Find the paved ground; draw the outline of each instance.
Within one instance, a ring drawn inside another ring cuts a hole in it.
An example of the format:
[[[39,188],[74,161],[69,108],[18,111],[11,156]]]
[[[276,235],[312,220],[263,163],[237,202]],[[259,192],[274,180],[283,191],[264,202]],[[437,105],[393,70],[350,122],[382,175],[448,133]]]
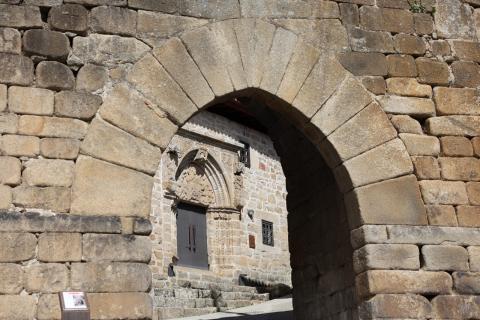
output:
[[[277,299],[253,306],[230,310],[226,312],[212,314],[208,315],[184,318],[180,318],[183,320],[206,320],[215,319],[244,320],[293,320],[293,313],[292,298],[285,298],[283,299]]]

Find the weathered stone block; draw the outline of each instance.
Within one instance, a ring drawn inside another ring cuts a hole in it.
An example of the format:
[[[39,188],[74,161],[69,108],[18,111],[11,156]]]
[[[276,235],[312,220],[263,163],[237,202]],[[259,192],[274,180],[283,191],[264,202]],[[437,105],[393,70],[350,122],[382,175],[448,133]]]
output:
[[[81,146],[82,153],[91,155],[97,158],[145,172],[153,175],[156,171],[160,162],[161,152],[159,148],[153,146],[145,141],[127,133],[107,123],[99,118],[95,118],[90,125],[86,136]]]
[[[381,242],[421,244],[442,244],[446,243],[455,244],[463,246],[476,245],[480,245],[480,237],[478,237],[478,230],[471,228],[457,228],[447,227],[425,226],[387,226],[389,238]]]
[[[76,118],[83,119],[89,119],[93,117],[102,103],[102,97],[88,93],[79,92],[71,91],[63,91],[55,94],[55,115],[60,116]]]
[[[48,19],[49,24],[52,28],[56,30],[73,32],[80,33],[87,31],[88,27],[88,10],[84,7],[80,5],[76,4],[63,4],[65,5],[56,6],[50,9]]]
[[[479,101],[480,97],[476,90],[477,89],[455,88],[446,88],[438,87],[434,89],[434,99],[436,103],[437,110],[440,115],[461,114],[480,115],[480,103]]]
[[[476,205],[480,205],[480,183],[476,182],[469,182],[466,184],[468,196],[471,204]]]
[[[75,159],[77,158],[80,146],[80,140],[57,138],[45,138],[40,140],[40,152],[42,156],[48,158],[71,159]]]
[[[435,157],[427,156],[416,156],[412,159],[415,169],[415,173],[418,179],[435,179],[439,180],[441,176],[440,175],[440,167],[438,161]]]
[[[458,222],[459,226],[466,227],[480,227],[480,207],[474,206],[458,206],[457,209],[457,214]]]
[[[387,66],[386,59],[384,55],[380,53],[370,53],[352,52],[347,53],[339,54],[339,60],[343,67],[355,75],[359,76],[368,75],[374,75],[383,76],[387,75]]]
[[[270,0],[262,0],[258,1],[250,0],[240,0],[240,5],[243,18],[244,17],[273,17],[277,18],[281,17],[300,18],[305,18],[310,16],[312,8],[308,3],[301,3],[294,1],[287,1],[283,4]]]
[[[125,86],[121,85],[113,89],[100,109],[100,114],[102,118],[124,130],[136,136],[146,140],[164,149],[167,145],[174,134],[177,130],[177,126],[175,125],[165,116],[156,112],[150,108],[148,102],[143,99],[139,94]]]
[[[478,294],[480,291],[480,273],[460,272],[453,272],[454,287],[457,292],[461,294]]]
[[[465,137],[453,136],[446,136],[440,138],[441,146],[443,155],[448,156],[473,156],[473,148],[471,143],[469,139]]]
[[[72,185],[74,164],[72,161],[62,160],[38,159],[31,159],[26,162],[22,175],[24,182],[31,186],[59,186],[68,187]]]
[[[71,286],[73,290],[79,290],[89,292],[147,292],[150,288],[152,277],[150,268],[147,264],[139,263],[121,263],[100,262],[96,263],[74,263],[71,267]]]
[[[13,156],[23,156],[34,157],[39,154],[39,144],[40,140],[36,137],[32,137],[16,135],[5,135],[0,138],[0,143],[1,149],[3,154]]]
[[[71,191],[70,188],[60,187],[43,187],[45,188],[37,187],[19,186],[13,189],[13,203],[17,206],[28,208],[36,208],[50,210],[57,212],[68,212],[70,208],[70,195]]]
[[[29,85],[33,82],[34,74],[34,68],[32,60],[26,57],[19,55],[8,54],[4,53],[0,53],[0,83],[10,84],[15,85]]]
[[[427,270],[432,270],[463,271],[468,270],[468,254],[466,249],[460,246],[444,245],[439,246],[437,245],[426,245],[422,247],[422,253],[424,264],[424,268]]]
[[[418,72],[418,82],[436,85],[448,85],[450,75],[448,65],[444,62],[437,61],[427,58],[420,57],[416,59],[416,63]]]
[[[19,122],[19,127],[18,131],[20,134],[33,135],[43,137],[52,137],[67,138],[82,139],[85,135],[87,131],[88,123],[75,119],[55,117],[27,116],[21,116]]]
[[[407,115],[394,115],[390,120],[399,133],[403,133],[422,134],[423,132],[422,128],[419,122],[411,117]]]
[[[111,6],[102,6],[93,8],[90,13],[90,28],[96,33],[107,33],[131,36],[135,35],[137,20],[137,12],[129,9]]]
[[[353,51],[366,52],[381,52],[385,53],[394,52],[393,39],[389,32],[374,31],[370,31],[364,30],[358,27],[352,27],[348,29],[349,40]]]
[[[11,28],[0,28],[0,52],[6,53],[19,54],[21,53],[21,35],[19,31],[15,29]]]
[[[0,238],[1,242],[0,243],[1,248],[0,253],[0,262],[17,262],[24,261],[32,259],[35,255],[35,251],[37,242],[35,235],[28,233],[1,233]]]
[[[215,96],[209,86],[202,74],[182,43],[178,38],[173,38],[157,49],[154,49],[153,54],[163,66],[189,96],[196,105],[200,108],[213,100]]]
[[[27,54],[43,56],[54,59],[66,59],[70,50],[70,43],[66,35],[60,32],[37,29],[33,29],[25,32],[23,36],[23,49]]]
[[[406,133],[402,133],[398,135],[404,143],[407,149],[408,153],[412,156],[437,156],[440,152],[440,143],[438,138],[430,136],[424,135],[419,135]]]
[[[126,235],[104,234],[83,234],[83,260],[90,261],[103,261],[146,262],[150,262],[152,244],[148,237],[142,236]]]
[[[435,56],[449,56],[451,55],[451,51],[450,46],[448,42],[443,40],[434,40],[436,41],[431,41],[432,53]]]
[[[9,264],[0,264],[0,293],[5,294],[19,294],[23,287],[23,271],[21,266],[17,264],[13,264],[7,263]]]
[[[152,224],[149,219],[143,218],[136,218],[134,221],[133,228],[133,232],[134,234],[143,235],[150,235],[152,232],[153,227]]]
[[[359,310],[359,314],[361,318],[377,318],[381,319],[386,318],[392,319],[423,318],[429,318],[432,314],[432,308],[428,300],[424,297],[420,295],[388,294],[380,294],[375,296],[371,299],[361,304]]]
[[[349,77],[343,81],[337,90],[312,118],[311,122],[326,136],[328,135],[360,111],[372,101],[372,97],[361,85],[358,80],[352,77]]]
[[[478,157],[480,157],[480,137],[476,137],[471,140],[473,146],[474,154]]]
[[[465,183],[461,182],[454,182],[434,180],[430,181],[424,180],[426,181],[420,181],[420,186],[422,193],[424,201],[428,204],[467,204],[468,200]]]
[[[75,85],[75,78],[72,71],[65,65],[61,63],[54,61],[42,61],[37,65],[36,72],[36,77],[37,83],[39,87],[48,88],[55,90],[64,90],[73,89]]]
[[[0,318],[12,320],[17,320],[34,319],[36,314],[36,301],[35,297],[27,295],[19,296],[21,295],[0,295]]]
[[[450,41],[451,45],[453,49],[454,56],[462,60],[477,62],[480,62],[480,43],[472,41]]]
[[[106,68],[102,66],[98,66],[93,64],[85,64],[78,72],[76,82],[76,90],[83,90],[89,92],[94,92],[103,88],[106,84],[108,80],[108,73]]]
[[[432,90],[431,86],[418,83],[416,79],[408,78],[389,78],[386,82],[387,86],[387,90],[389,93],[404,96],[423,97],[428,98],[432,97]]]
[[[50,264],[45,264],[33,265],[25,267],[25,288],[28,292],[33,293],[39,292],[44,293],[51,293],[63,291],[69,286],[69,271],[65,264],[48,263]]]
[[[453,158],[447,157],[443,157],[439,159],[440,165],[442,169],[442,177],[447,180],[480,181],[480,160],[472,157]]]
[[[13,134],[17,133],[18,127],[18,117],[17,115],[12,113],[7,113],[9,114],[0,114],[0,133],[8,133]]]
[[[128,5],[130,7],[140,9],[170,13],[174,13],[177,9],[177,5],[179,5],[175,2],[168,1],[146,0],[129,0]]]
[[[359,13],[358,6],[354,4],[350,3],[339,3],[339,5],[341,20],[344,24],[358,26],[359,24]]]
[[[441,205],[431,205],[426,207],[428,219],[430,225],[445,226],[458,226],[455,210],[453,206]]]
[[[64,0],[65,3],[77,3],[88,6],[99,6],[103,5],[118,6],[126,6],[127,4],[127,0]]]
[[[0,156],[0,183],[10,185],[17,185],[21,183],[20,176],[21,168],[22,166],[20,161],[18,158],[6,156]]]
[[[152,312],[153,308],[151,298],[148,293],[92,293],[87,296],[90,302],[92,320],[93,319],[115,319],[119,318],[132,319],[148,319],[152,318]]]
[[[470,266],[470,270],[473,271],[477,272],[480,271],[480,247],[478,246],[470,246],[466,249],[468,250]]]
[[[401,55],[396,54],[392,55],[388,55],[386,59],[387,63],[388,73],[389,76],[398,77],[413,77],[417,76],[417,68],[414,60],[412,56],[406,55]]]
[[[131,63],[135,62],[148,51],[151,49],[142,42],[134,38],[128,38],[110,35],[93,34],[87,37],[75,37],[73,41],[73,48],[68,60],[69,64],[81,65],[83,64],[92,63],[102,65],[114,65],[124,63]]]
[[[154,12],[140,11],[138,12],[137,31],[137,37],[141,39],[153,47],[160,47],[165,40],[176,34],[179,34],[185,31],[197,28],[207,23],[206,20],[188,17],[165,14]],[[178,3],[171,3],[175,6]]]
[[[452,280],[450,276],[447,272],[438,272],[387,270],[373,270],[362,273],[356,277],[357,294],[361,297],[367,297],[376,294],[414,293],[419,294],[446,294],[450,293],[452,286]]]
[[[334,163],[347,160],[392,139],[397,135],[396,131],[391,124],[383,111],[376,103],[372,103],[361,111],[332,133],[328,138],[328,143],[334,146],[340,160],[330,158],[334,155],[333,154],[326,158],[327,162]],[[350,138],[354,136],[358,137],[355,142]]]
[[[394,43],[395,49],[398,53],[405,54],[417,55],[421,55],[425,54],[426,50],[426,44],[423,38],[411,35],[405,34],[397,34],[394,38]]]
[[[413,168],[412,163],[403,143],[398,138],[379,146],[345,162],[334,170],[334,173],[341,190],[346,191],[356,187],[408,174],[413,172]]]
[[[38,7],[34,6],[19,6],[3,4],[0,4],[0,26],[4,26],[16,28],[35,28],[42,27],[41,13]]]
[[[61,320],[61,313],[60,302],[59,298],[57,294],[41,294],[38,300],[37,311],[37,320]]]
[[[436,117],[427,119],[426,124],[427,130],[430,134],[435,135],[444,136],[442,135],[479,136],[480,134],[480,116],[443,116],[441,117]]]
[[[0,84],[0,111],[5,111],[7,107],[7,86],[5,85]]]
[[[125,168],[91,158],[81,156],[76,163],[76,169],[72,193],[72,213],[85,214],[108,215],[133,216],[148,216],[150,209],[150,202],[151,192],[153,185],[153,179],[147,175]]]
[[[385,112],[395,114],[405,114],[409,115],[413,117],[422,118],[430,117],[435,115],[435,106],[433,102],[429,99],[409,97],[392,96],[387,95],[383,96],[379,99],[380,104]]]
[[[418,247],[414,245],[390,244],[369,244],[355,251],[353,257],[354,269],[357,274],[368,270],[377,269],[405,269],[416,270],[420,268],[420,260]]]
[[[464,38],[469,39],[475,37],[475,32],[473,26],[473,20],[472,11],[470,7],[459,0],[439,0],[434,8],[436,8],[434,17],[438,35],[442,38]],[[455,19],[451,19],[454,15]]]
[[[82,236],[78,233],[42,233],[38,239],[38,260],[45,262],[57,262],[80,261],[82,257]]]
[[[54,99],[54,92],[45,89],[11,86],[8,91],[8,102],[9,110],[16,113],[23,114],[50,115],[53,113]]]
[[[415,13],[414,16],[414,24],[415,32],[418,34],[423,35],[432,34],[434,30],[434,23],[431,15],[427,13]]]
[[[412,175],[402,177],[377,183],[355,189],[345,196],[345,201],[347,209],[349,222],[351,227],[359,226],[364,223],[385,224],[408,224],[425,225],[427,221],[424,205],[420,193],[416,177]]]
[[[364,76],[366,77],[362,77],[362,83],[365,88],[369,91],[376,95],[386,94],[386,83],[383,77],[379,76]]]
[[[460,87],[466,87],[475,88],[480,86],[480,67],[476,62],[454,61],[451,66],[453,75],[454,75],[454,80],[453,85]]]
[[[8,186],[0,185],[0,209],[6,210],[11,209],[12,199],[12,194],[11,187]]]
[[[414,29],[413,17],[412,13],[406,10],[381,8],[366,6],[362,6],[359,11],[361,24],[364,28],[372,30],[381,30],[399,33],[413,33]]]

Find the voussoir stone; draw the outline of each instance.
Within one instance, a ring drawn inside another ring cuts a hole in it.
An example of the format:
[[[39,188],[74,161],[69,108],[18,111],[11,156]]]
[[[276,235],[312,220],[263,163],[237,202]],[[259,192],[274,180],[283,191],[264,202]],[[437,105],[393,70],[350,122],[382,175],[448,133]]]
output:
[[[63,291],[69,286],[69,271],[65,264],[51,263],[45,264],[33,265],[25,267],[25,288],[28,292],[33,293],[39,292],[44,293],[51,293]]]
[[[70,43],[67,36],[62,33],[54,31],[50,31],[39,29],[33,29],[25,32],[23,36],[23,50],[30,55],[37,55],[55,59],[64,59],[68,56],[70,49]]]
[[[67,187],[71,186],[73,179],[73,173],[74,165],[73,161],[64,160],[42,159],[30,159],[24,164],[25,168],[23,171],[22,175],[24,182],[31,186],[52,186]]]
[[[433,102],[429,99],[410,97],[404,97],[389,95],[385,95],[380,98],[379,102],[385,112],[395,114],[405,114],[409,115],[413,117],[422,118],[430,117],[435,115],[435,106]]]
[[[82,237],[80,233],[42,233],[38,239],[38,260],[45,262],[57,262],[80,261],[82,257]]]
[[[37,243],[37,239],[33,234],[29,233],[0,233],[0,248],[1,246],[0,254],[0,262],[17,262],[24,261],[32,259],[35,255],[35,250]]]
[[[411,271],[403,270],[373,270],[362,273],[356,277],[357,291],[360,297],[364,297],[376,294],[394,294],[398,293],[431,294],[445,294],[450,293],[452,286],[452,277],[446,272]]]
[[[80,65],[89,63],[93,63],[101,65],[114,65],[124,63],[131,63],[135,62],[148,51],[151,49],[142,42],[134,38],[129,38],[112,35],[93,34],[87,37],[75,37],[73,41],[73,48],[68,60],[68,64]]]
[[[81,119],[89,119],[93,117],[102,103],[102,97],[88,93],[83,92],[67,91],[63,91],[55,94],[55,115],[59,116],[76,118]]]
[[[153,306],[151,296],[147,293],[94,293],[88,294],[90,305],[92,319],[116,319],[120,318],[127,319],[148,319],[152,318]]]
[[[21,265],[9,263],[0,264],[0,294],[18,294],[23,288],[23,276],[24,278],[23,271]]]
[[[429,270],[463,271],[469,270],[468,259],[468,254],[466,249],[460,246],[446,245],[424,245],[421,250],[422,254],[424,263],[424,269]]]
[[[80,5],[76,4],[65,4],[51,8],[49,12],[48,21],[51,27],[56,30],[73,32],[80,33],[85,32],[88,28],[88,10],[84,7]]]
[[[450,88],[438,87],[434,89],[434,98],[436,103],[436,107],[439,115],[453,115],[457,114],[472,115],[480,115],[480,96],[476,89],[460,88]]]
[[[33,82],[34,76],[34,66],[32,60],[29,58],[24,56],[4,53],[0,53],[0,83],[10,84],[15,85],[29,85]]]
[[[50,115],[53,113],[54,101],[54,92],[46,89],[11,86],[8,91],[8,100],[9,110],[18,114]]]
[[[137,89],[153,101],[157,105],[155,109],[162,114],[162,111],[167,113],[174,120],[179,123],[183,123],[198,110],[197,108],[175,81],[152,55],[148,54],[136,63],[126,78],[130,83],[134,84]]]
[[[81,146],[81,152],[103,160],[122,165],[151,174],[155,173],[160,162],[161,152],[159,148],[153,146],[147,142],[132,135],[110,124],[99,118],[95,118],[90,125],[86,136]]]
[[[108,261],[141,262],[149,262],[151,255],[151,247],[152,245],[148,237],[142,236],[127,235],[107,234],[83,234],[83,260],[90,261]]]
[[[423,198],[427,204],[468,204],[468,199],[465,184],[466,183],[460,182],[433,180],[426,180],[420,181],[420,185],[422,192]]]
[[[153,178],[142,173],[106,162],[83,156],[77,159],[72,195],[72,207],[71,212],[80,214],[134,216],[147,216],[150,211],[150,201],[153,184]]]
[[[412,175],[410,175],[357,188],[346,195],[345,199],[350,225],[357,226],[363,223],[386,224],[408,224],[425,225],[427,221],[425,209],[421,196],[416,177]]]
[[[75,85],[75,78],[73,74],[72,70],[65,65],[59,62],[53,61],[42,61],[37,65],[36,72],[36,78],[38,87],[53,89],[54,90],[64,90],[73,89]]]
[[[100,262],[92,263],[74,263],[71,267],[71,286],[73,290],[79,290],[89,292],[146,292],[150,288],[151,282],[151,272],[147,264],[139,263],[124,263]]]
[[[353,259],[355,272],[360,273],[364,271],[375,269],[403,269],[418,270],[420,267],[420,256],[418,247],[414,245],[402,244],[369,244],[355,251]]]
[[[34,296],[26,295],[0,295],[0,318],[4,319],[15,320],[19,320],[34,319],[36,315],[36,300]]]

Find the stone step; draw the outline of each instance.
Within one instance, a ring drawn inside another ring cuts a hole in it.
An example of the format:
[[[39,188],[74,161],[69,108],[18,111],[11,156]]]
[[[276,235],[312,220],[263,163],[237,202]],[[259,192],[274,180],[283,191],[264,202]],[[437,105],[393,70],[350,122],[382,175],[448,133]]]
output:
[[[261,294],[249,292],[222,292],[222,298],[226,300],[260,300],[265,301],[269,300],[269,294]]]
[[[257,304],[265,302],[261,300],[224,300],[222,304],[223,305],[218,307],[219,311],[225,311],[227,310],[240,308]]]
[[[168,307],[164,308],[156,308],[153,313],[155,314],[154,319],[160,320],[169,319],[173,319],[182,317],[195,316],[213,313],[217,312],[217,308],[213,307],[199,308],[183,308]]]
[[[174,297],[154,297],[154,302],[155,306],[160,308],[164,307],[179,308],[197,308],[214,307],[214,300],[209,298],[182,299]]]

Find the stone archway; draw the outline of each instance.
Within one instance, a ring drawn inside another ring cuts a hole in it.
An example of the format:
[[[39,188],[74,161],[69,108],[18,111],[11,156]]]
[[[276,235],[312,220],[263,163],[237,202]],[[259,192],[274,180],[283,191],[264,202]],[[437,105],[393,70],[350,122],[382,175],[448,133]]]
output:
[[[277,97],[279,112],[290,115],[295,127],[305,134],[322,155],[329,168],[334,172],[338,186],[344,195],[350,230],[366,225],[400,224],[405,225],[425,225],[427,221],[416,178],[412,174],[413,168],[409,155],[385,113],[358,81],[342,67],[333,54],[314,48],[291,32],[261,20],[249,19],[238,19],[219,22],[185,33],[179,38],[172,38],[140,59],[132,68],[125,83],[114,88],[91,123],[81,148],[84,155],[77,160],[71,212],[78,214],[92,214],[148,217],[154,169],[158,164],[161,153],[178,128],[194,114],[215,101],[256,91],[267,97]],[[362,300],[375,295],[374,290],[362,296]],[[297,310],[301,310],[303,297],[298,297]],[[366,228],[355,241],[362,242]],[[308,314],[299,313],[300,318],[308,318]],[[313,284],[297,283],[309,287]]]

